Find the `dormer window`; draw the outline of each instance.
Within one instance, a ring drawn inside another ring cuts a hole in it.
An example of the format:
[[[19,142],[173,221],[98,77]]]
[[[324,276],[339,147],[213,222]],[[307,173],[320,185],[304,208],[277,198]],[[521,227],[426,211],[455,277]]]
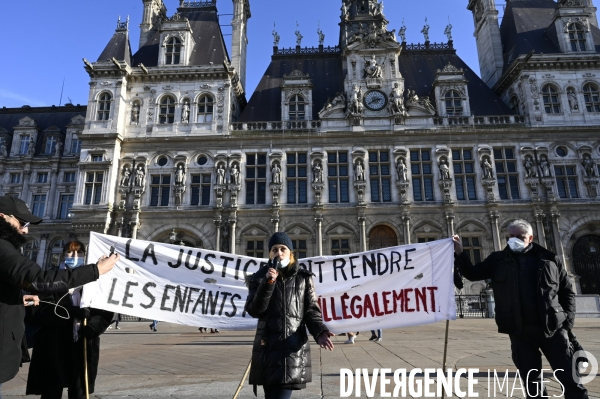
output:
[[[73,135],[72,138],[71,146],[71,150],[70,153],[73,154],[79,154],[81,150],[81,140],[75,135]]]
[[[289,104],[289,120],[305,120],[305,108],[306,102],[303,96],[299,95],[295,95],[291,97]]]
[[[100,95],[98,102],[98,109],[97,120],[99,121],[108,120],[110,116],[110,111],[112,99],[112,95],[109,93],[104,93]]]
[[[213,106],[214,102],[212,97],[208,95],[203,95],[198,102],[198,114],[197,123],[211,123],[213,119]]]
[[[583,27],[580,23],[570,23],[567,32],[568,32],[569,40],[571,47],[571,51],[578,52],[582,51],[586,51],[586,42],[585,37],[586,33]]]
[[[451,90],[446,93],[445,98],[446,114],[449,116],[459,116],[463,115],[462,99],[460,94],[456,90]]]
[[[22,135],[21,138],[19,152],[20,155],[24,155],[28,154],[30,142],[30,136],[28,135]]]
[[[175,115],[175,104],[176,102],[174,98],[170,96],[165,96],[161,101],[160,105],[159,124],[170,124],[174,123]]]
[[[165,53],[166,58],[165,59],[167,65],[175,65],[180,64],[182,44],[181,40],[173,36],[167,43]]]
[[[51,136],[46,139],[45,154],[54,154],[56,148],[57,138],[53,136]]]
[[[587,112],[600,112],[600,93],[597,86],[594,84],[588,83],[583,86],[583,90],[586,107]]]
[[[551,85],[545,85],[542,89],[543,99],[545,112],[548,114],[557,114],[561,112],[559,94],[557,89]]]

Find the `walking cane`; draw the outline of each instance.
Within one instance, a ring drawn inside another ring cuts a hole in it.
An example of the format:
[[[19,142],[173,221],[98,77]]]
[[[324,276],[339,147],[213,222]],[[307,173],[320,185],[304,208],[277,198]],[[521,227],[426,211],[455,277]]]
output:
[[[449,324],[449,320],[447,320],[446,323],[445,339],[444,348],[443,361],[443,365],[442,372],[445,373],[446,371],[447,348],[448,344]],[[441,399],[444,399],[445,393],[445,389],[442,389],[442,392]]]
[[[242,388],[250,369],[252,360],[250,360],[243,377],[232,399],[237,399],[238,396]]]
[[[83,350],[84,356],[84,373],[85,391],[86,399],[89,399],[89,388],[88,375],[87,354],[87,339],[84,335],[83,339],[84,351]],[[83,319],[83,326],[86,327],[87,325],[87,319]]]

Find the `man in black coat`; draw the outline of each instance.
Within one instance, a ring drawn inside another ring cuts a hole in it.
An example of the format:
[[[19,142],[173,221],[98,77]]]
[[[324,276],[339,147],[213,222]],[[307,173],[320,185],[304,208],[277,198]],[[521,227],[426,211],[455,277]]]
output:
[[[103,256],[96,264],[74,269],[45,271],[33,261],[23,256],[19,250],[28,240],[24,237],[28,232],[29,224],[40,224],[42,219],[32,214],[24,201],[8,196],[0,196],[0,385],[14,377],[17,373],[21,363],[22,353],[21,345],[24,333],[24,322],[25,312],[22,290],[39,293],[51,293],[63,291],[86,284],[95,280],[101,275],[110,272],[120,257],[116,254],[109,257]]]
[[[494,252],[482,262],[472,266],[470,258],[464,251],[459,237],[454,235],[455,262],[464,277],[472,281],[491,279],[495,302],[495,317],[499,332],[509,334],[513,360],[525,385],[528,397],[547,397],[546,388],[542,388],[541,378],[542,360],[540,350],[545,356],[553,369],[556,377],[564,387],[564,394],[566,399],[582,399],[588,397],[586,388],[572,375],[578,371],[573,369],[573,351],[568,334],[573,326],[575,315],[575,294],[561,261],[555,254],[533,242],[533,228],[526,220],[518,219],[509,224],[507,230],[509,238],[507,247],[501,251]]]

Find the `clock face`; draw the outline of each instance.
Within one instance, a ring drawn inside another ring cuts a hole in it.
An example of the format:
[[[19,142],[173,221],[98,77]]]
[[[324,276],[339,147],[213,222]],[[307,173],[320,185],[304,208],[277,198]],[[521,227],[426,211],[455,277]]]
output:
[[[374,111],[378,111],[384,108],[387,103],[387,99],[386,95],[382,92],[377,90],[373,90],[365,94],[364,99],[364,103],[367,108]]]

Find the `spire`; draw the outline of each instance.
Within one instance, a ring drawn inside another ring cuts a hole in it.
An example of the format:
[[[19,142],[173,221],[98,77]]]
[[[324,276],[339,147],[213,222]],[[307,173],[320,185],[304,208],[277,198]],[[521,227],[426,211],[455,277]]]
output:
[[[128,23],[129,25],[129,15],[125,22],[121,22],[121,17],[119,16],[115,33],[101,54],[98,58],[97,62],[103,62],[114,59],[120,61],[124,61],[129,65],[131,65],[131,48],[129,38]]]
[[[159,28],[160,20],[164,17],[166,17],[167,10],[162,0],[142,0],[144,7],[142,22],[140,25],[140,40],[139,45],[140,49],[149,39],[154,32],[154,29]]]
[[[247,35],[247,20],[251,17],[249,0],[233,0],[234,6],[234,16],[232,22],[232,65],[238,73],[241,84],[245,91],[246,71],[247,47],[248,42]]]

